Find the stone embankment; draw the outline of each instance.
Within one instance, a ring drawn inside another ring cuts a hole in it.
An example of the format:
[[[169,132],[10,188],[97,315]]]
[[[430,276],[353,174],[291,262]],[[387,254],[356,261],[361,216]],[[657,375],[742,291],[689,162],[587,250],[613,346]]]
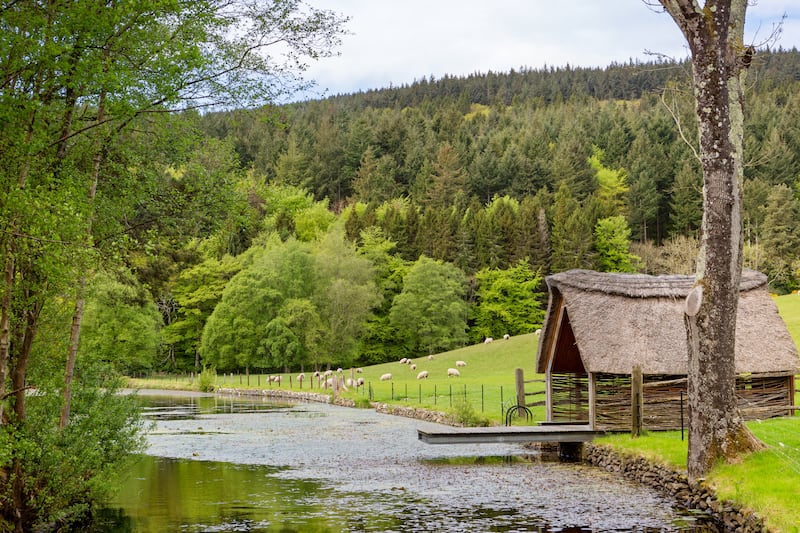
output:
[[[712,516],[722,531],[740,533],[769,533],[762,519],[749,510],[745,509],[730,501],[720,501],[712,489],[702,482],[691,484],[686,474],[662,465],[655,464],[641,457],[621,454],[610,447],[587,443],[584,450],[584,461],[590,464],[622,475],[626,478],[653,488],[664,493],[686,508],[700,510]]]
[[[674,500],[678,504],[688,509],[697,509],[713,517],[721,531],[737,533],[770,533],[762,519],[752,512],[730,501],[720,501],[712,489],[704,483],[689,484],[687,475],[665,466],[653,463],[641,457],[624,455],[609,447],[586,442],[584,449],[583,460],[587,463],[621,475],[626,478],[658,490]],[[255,396],[318,402],[350,407],[355,407],[355,401],[339,398],[335,399],[329,394],[278,389],[230,389],[217,389],[217,394],[240,396]],[[395,406],[382,403],[372,402],[371,407],[381,413],[451,425],[455,425],[451,417],[446,413],[411,407]]]
[[[248,389],[220,388],[215,392],[222,395],[267,397],[287,400],[310,401],[331,404],[347,407],[355,407],[355,401],[348,399],[334,398],[329,394],[286,390],[282,389]],[[370,404],[377,412],[443,424],[454,425],[452,418],[446,413],[419,408],[389,405],[384,403],[372,402]]]

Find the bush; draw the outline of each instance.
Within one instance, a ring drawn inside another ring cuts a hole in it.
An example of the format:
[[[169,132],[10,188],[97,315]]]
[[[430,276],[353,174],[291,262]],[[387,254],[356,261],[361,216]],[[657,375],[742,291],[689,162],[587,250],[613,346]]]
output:
[[[359,408],[371,408],[371,404],[369,399],[366,397],[360,396],[354,400],[354,407]]]
[[[490,420],[486,417],[476,411],[474,407],[470,402],[463,400],[458,400],[453,407],[453,417],[455,421],[465,427],[486,427],[490,425]]]
[[[217,375],[216,370],[213,366],[209,368],[204,365],[203,369],[198,378],[198,387],[201,392],[211,392],[215,391]]]

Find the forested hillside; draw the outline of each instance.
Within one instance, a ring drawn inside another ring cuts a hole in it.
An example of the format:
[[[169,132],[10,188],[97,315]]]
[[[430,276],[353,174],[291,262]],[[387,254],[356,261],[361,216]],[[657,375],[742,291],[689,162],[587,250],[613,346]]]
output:
[[[153,366],[281,369],[372,363],[450,348],[490,336],[524,333],[538,327],[543,315],[543,276],[571,268],[649,272],[693,272],[701,214],[701,177],[695,152],[696,134],[688,64],[657,62],[592,69],[557,68],[421,80],[406,86],[275,107],[183,116],[199,133],[169,166],[172,193],[188,211],[170,226],[166,211],[142,217],[158,237],[127,262],[159,307],[164,324],[157,349],[134,353],[122,367],[128,371]],[[774,291],[784,292],[797,288],[800,215],[797,184],[800,173],[800,53],[795,50],[759,53],[751,73],[747,104],[746,160],[743,208],[747,265],[768,273]],[[87,335],[103,337],[107,323]]]

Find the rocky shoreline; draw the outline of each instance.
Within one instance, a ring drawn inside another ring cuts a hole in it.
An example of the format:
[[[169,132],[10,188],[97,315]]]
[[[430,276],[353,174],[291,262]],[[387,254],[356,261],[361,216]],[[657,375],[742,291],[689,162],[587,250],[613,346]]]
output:
[[[671,498],[680,506],[701,511],[714,519],[720,531],[736,533],[769,533],[764,521],[754,513],[731,501],[722,501],[717,497],[712,488],[703,482],[691,484],[685,472],[681,472],[667,466],[656,464],[638,456],[622,454],[608,446],[585,443],[583,453],[583,462],[621,475],[626,478],[654,489]],[[273,389],[265,390],[239,389],[217,389],[218,394],[238,396],[256,396],[319,402],[355,408],[355,401],[339,398],[334,399],[330,394]],[[417,419],[443,424],[454,425],[452,418],[446,413],[411,407],[395,406],[374,402],[370,406],[380,413]]]

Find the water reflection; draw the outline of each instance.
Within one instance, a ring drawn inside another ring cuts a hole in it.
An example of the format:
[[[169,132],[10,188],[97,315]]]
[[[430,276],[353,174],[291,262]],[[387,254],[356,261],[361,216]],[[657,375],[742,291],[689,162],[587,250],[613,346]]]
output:
[[[128,481],[96,531],[142,532],[259,531],[477,531],[595,532],[602,531],[701,531],[702,527],[674,510],[661,496],[602,471],[577,464],[548,463],[517,445],[470,445],[430,446],[416,440],[416,428],[426,428],[426,423],[359,410],[316,404],[291,405],[265,401],[209,397],[141,398],[157,426],[150,436],[150,455],[141,457],[131,472]]]

